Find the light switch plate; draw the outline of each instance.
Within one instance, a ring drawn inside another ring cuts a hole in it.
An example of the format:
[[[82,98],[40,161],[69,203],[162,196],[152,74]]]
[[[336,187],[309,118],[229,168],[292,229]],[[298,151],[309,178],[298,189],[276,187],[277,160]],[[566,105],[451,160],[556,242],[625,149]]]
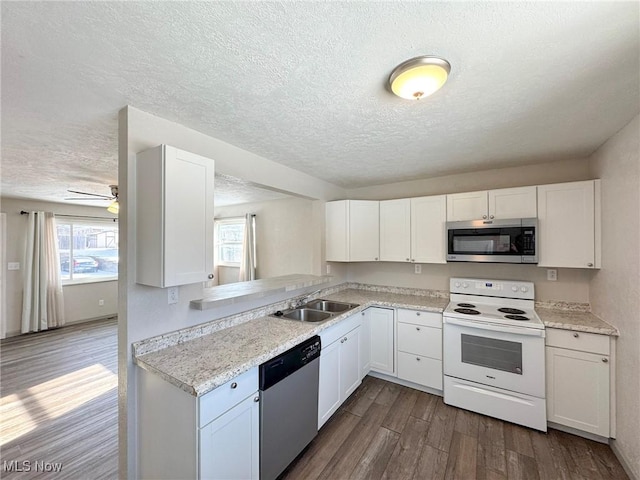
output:
[[[20,263],[18,262],[8,262],[8,270],[20,270]]]

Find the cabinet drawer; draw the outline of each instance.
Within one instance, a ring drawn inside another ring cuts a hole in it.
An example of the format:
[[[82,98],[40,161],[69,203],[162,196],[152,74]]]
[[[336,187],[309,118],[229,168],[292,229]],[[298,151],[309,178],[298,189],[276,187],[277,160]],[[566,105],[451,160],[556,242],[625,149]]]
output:
[[[398,377],[405,380],[413,382],[417,384],[433,388],[438,390],[442,390],[442,361],[402,352],[398,352]]]
[[[550,328],[546,328],[546,345],[556,347],[582,351],[596,353],[606,355],[610,354],[609,342],[610,342],[609,336],[597,334],[581,332]]]
[[[199,400],[199,427],[203,427],[216,418],[244,400],[244,399],[258,391],[258,366],[251,369],[203,396]]]
[[[321,340],[321,347],[323,349],[333,343],[337,340],[347,335],[351,331],[361,325],[363,316],[361,313],[357,313],[326,329],[319,333]]]
[[[439,360],[442,360],[442,330],[439,328],[434,328],[411,324],[403,323],[398,323],[398,350],[402,352],[428,357]]]
[[[401,309],[397,309],[398,318],[397,316],[398,322],[425,326],[437,328],[442,328],[442,313],[415,310]]]

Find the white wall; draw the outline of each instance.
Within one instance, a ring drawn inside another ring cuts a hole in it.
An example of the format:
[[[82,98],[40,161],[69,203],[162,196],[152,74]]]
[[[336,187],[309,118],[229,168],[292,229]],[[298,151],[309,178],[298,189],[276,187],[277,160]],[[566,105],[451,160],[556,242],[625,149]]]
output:
[[[601,178],[602,200],[602,267],[595,275],[590,285],[592,309],[596,314],[619,329],[621,335],[617,341],[617,360],[615,365],[617,372],[616,397],[617,419],[617,437],[613,446],[632,471],[636,479],[640,478],[640,286],[640,117],[636,116],[629,124],[598,149],[590,158],[594,176]]]
[[[238,217],[248,213],[256,214],[257,278],[259,279],[297,273],[302,274],[317,274],[318,265],[314,263],[313,249],[318,237],[318,225],[311,222],[313,215],[313,201],[306,199],[292,197],[283,199],[221,207],[215,209],[216,218]],[[237,269],[235,269],[235,278],[237,282]],[[219,272],[225,269],[220,267]],[[225,283],[221,277],[221,283]]]
[[[537,300],[560,300],[574,302],[589,302],[589,284],[593,276],[593,271],[578,269],[558,269],[558,280],[553,282],[546,281],[546,269],[531,265],[469,264],[465,263],[435,264],[423,265],[421,274],[416,275],[412,264],[377,262],[373,263],[352,263],[346,265],[349,281],[385,285],[442,290],[448,290],[450,276],[469,277],[480,277],[531,281],[535,283]],[[575,159],[542,164],[481,171],[356,189],[348,191],[348,198],[379,200],[511,187],[576,181],[594,178],[590,172],[588,159]]]
[[[137,478],[137,424],[136,371],[131,359],[131,344],[136,341],[209,321],[287,298],[298,293],[293,292],[265,297],[255,301],[207,311],[189,310],[189,300],[202,298],[203,287],[200,283],[179,288],[180,303],[167,305],[167,290],[135,284],[136,244],[135,213],[135,157],[136,153],[163,143],[213,159],[218,172],[277,189],[324,200],[341,196],[345,193],[339,188],[268,160],[183,126],[129,107],[120,110],[119,121],[120,262],[121,267],[119,287],[119,444],[120,478]],[[318,235],[312,250],[312,273],[320,273],[321,265],[323,237]],[[322,202],[312,202],[310,225],[324,225],[324,209],[319,206]]]
[[[103,208],[55,203],[3,197],[1,201],[1,209],[7,216],[7,227],[6,262],[19,262],[22,269],[15,271],[7,271],[7,265],[1,265],[5,271],[7,284],[6,288],[7,336],[20,334],[21,324],[23,283],[23,264],[24,247],[26,240],[26,231],[27,217],[19,214],[21,210],[51,211],[55,213],[69,215],[83,215],[110,218],[114,217]],[[91,319],[108,317],[117,314],[118,290],[117,281],[86,284],[66,285],[63,289],[65,308],[65,323],[70,324]],[[104,306],[97,305],[100,299],[104,300]]]

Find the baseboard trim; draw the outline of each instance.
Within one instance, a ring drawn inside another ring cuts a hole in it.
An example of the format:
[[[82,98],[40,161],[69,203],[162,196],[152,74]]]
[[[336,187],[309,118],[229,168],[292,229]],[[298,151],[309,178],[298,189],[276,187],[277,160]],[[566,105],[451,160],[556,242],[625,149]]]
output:
[[[581,437],[594,441],[601,443],[608,444],[610,439],[599,435],[583,431],[567,426],[548,421],[546,425],[550,428]]]
[[[435,389],[418,384],[395,377],[387,374],[371,371],[369,371],[367,375],[401,385],[431,394],[442,397],[444,391]]]
[[[49,330],[43,330],[36,332],[23,333],[19,331],[6,332],[6,336],[1,340],[6,340],[20,336],[25,335],[29,335],[35,333],[43,333],[56,330],[59,328],[63,328],[68,326],[79,325],[79,324],[105,320],[117,318],[117,313],[102,316],[68,322],[67,322],[62,326],[53,328]]]
[[[618,449],[616,440],[609,441],[609,445],[613,452],[616,457],[622,466],[628,476],[630,480],[640,480],[640,477],[631,469],[630,464],[627,460],[623,453]]]

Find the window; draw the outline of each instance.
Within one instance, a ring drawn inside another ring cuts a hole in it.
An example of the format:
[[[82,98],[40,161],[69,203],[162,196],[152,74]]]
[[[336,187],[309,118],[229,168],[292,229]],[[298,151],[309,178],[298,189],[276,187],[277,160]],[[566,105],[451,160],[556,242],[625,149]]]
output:
[[[240,266],[242,255],[242,247],[244,235],[245,219],[241,217],[218,220],[215,221],[215,256],[217,265],[234,266]]]
[[[61,276],[63,284],[93,282],[118,279],[118,225],[112,222],[86,221],[71,219],[61,219],[56,217]]]

